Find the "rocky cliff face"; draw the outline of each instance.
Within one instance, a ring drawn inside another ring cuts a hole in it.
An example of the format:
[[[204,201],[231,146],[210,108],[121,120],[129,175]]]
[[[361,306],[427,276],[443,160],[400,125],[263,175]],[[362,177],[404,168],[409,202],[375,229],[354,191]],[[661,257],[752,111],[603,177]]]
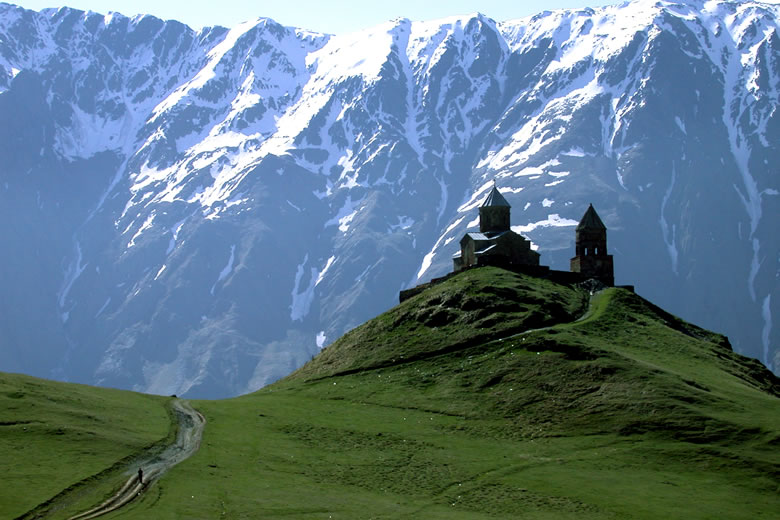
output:
[[[1,369],[166,394],[216,398],[251,391],[288,373],[342,333],[395,304],[399,290],[449,271],[459,238],[477,223],[477,208],[494,178],[513,207],[513,228],[534,240],[545,264],[565,270],[573,253],[574,226],[591,201],[607,224],[617,283],[632,283],[642,295],[697,324],[728,334],[738,351],[778,366],[780,263],[778,167],[780,163],[780,45],[777,7],[761,2],[637,2],[599,9],[549,12],[502,24],[480,15],[419,23],[401,19],[351,35],[329,36],[281,26],[269,19],[197,32],[176,22],[89,13],[65,8],[38,12],[0,4],[0,242],[2,250],[0,317]]]

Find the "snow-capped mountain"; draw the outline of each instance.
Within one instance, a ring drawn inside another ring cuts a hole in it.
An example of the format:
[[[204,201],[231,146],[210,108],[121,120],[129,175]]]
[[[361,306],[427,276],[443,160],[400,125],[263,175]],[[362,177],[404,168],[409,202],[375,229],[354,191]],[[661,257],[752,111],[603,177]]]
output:
[[[427,22],[400,19],[354,34],[331,36],[282,26],[269,19],[196,31],[174,21],[63,9],[35,12],[0,3],[0,243],[2,247],[0,318],[0,369],[165,394],[216,398],[251,391],[290,372],[344,332],[397,303],[398,290],[450,271],[460,237],[477,223],[477,208],[494,179],[513,207],[512,223],[538,246],[542,263],[565,270],[573,253],[574,226],[591,201],[607,225],[618,283],[634,284],[640,294],[695,323],[728,334],[738,351],[778,367],[780,301],[780,177],[780,50],[778,6],[750,1],[638,1],[600,9],[558,10],[500,24],[479,14]]]

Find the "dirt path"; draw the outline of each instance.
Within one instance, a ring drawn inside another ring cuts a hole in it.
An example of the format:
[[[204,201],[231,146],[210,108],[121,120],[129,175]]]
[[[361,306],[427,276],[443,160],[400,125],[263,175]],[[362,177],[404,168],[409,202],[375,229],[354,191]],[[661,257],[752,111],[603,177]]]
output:
[[[68,520],[89,520],[119,509],[143,493],[153,483],[172,467],[193,455],[199,448],[202,434],[205,424],[205,418],[185,401],[177,400],[172,403],[173,410],[178,419],[179,425],[176,441],[161,452],[150,457],[140,459],[134,466],[132,475],[121,489],[114,495],[98,506],[82,513],[73,516]],[[138,480],[137,467],[141,467],[143,471],[143,483]]]

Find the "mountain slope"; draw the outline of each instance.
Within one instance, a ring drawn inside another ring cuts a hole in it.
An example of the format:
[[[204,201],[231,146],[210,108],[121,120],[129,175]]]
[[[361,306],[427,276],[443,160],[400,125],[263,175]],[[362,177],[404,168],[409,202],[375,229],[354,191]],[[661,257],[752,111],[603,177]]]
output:
[[[321,35],[260,19],[229,29],[214,27],[197,32],[177,22],[90,13],[65,8],[38,12],[0,5],[0,159],[0,242],[7,253],[0,278],[4,288],[1,363],[10,370],[165,394],[218,397],[250,392],[293,371],[330,341],[395,304],[398,290],[449,271],[459,237],[476,223],[476,209],[494,178],[513,207],[515,228],[538,244],[543,263],[565,269],[573,248],[573,225],[592,201],[608,226],[617,279],[689,320],[728,334],[737,349],[772,367],[777,353],[778,257],[778,182],[778,7],[761,2],[633,2],[601,9],[545,12],[530,18],[498,23],[480,14],[420,23],[401,19],[350,35]]]
[[[768,516],[778,509],[779,461],[775,447],[780,436],[778,379],[756,361],[733,353],[724,337],[686,323],[624,289],[609,289],[594,296],[584,315],[587,292],[492,268],[468,270],[418,295],[342,337],[293,375],[256,393],[234,399],[193,403],[208,419],[201,449],[123,510],[122,518],[273,517],[298,518],[359,517],[392,518],[657,518],[683,515],[687,518],[736,518]],[[444,324],[429,318],[448,313]]]

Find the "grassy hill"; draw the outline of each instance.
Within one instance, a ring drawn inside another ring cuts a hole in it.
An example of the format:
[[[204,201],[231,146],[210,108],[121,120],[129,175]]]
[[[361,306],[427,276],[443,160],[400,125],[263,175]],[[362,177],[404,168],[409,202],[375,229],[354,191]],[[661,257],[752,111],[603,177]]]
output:
[[[130,507],[104,518],[469,518],[772,518],[780,509],[780,406],[778,380],[759,363],[733,353],[725,338],[681,321],[626,290],[609,289],[597,295],[497,269],[486,268],[462,272],[347,334],[291,376],[258,392],[232,400],[194,402],[208,420],[200,452],[175,468]]]
[[[123,391],[48,381],[21,375],[0,373],[0,472],[3,484],[0,488],[0,518],[11,519],[33,510],[41,514],[53,509],[56,517],[66,517],[100,501],[114,486],[118,487],[127,477],[122,474],[138,452],[163,444],[173,436],[165,398]]]

